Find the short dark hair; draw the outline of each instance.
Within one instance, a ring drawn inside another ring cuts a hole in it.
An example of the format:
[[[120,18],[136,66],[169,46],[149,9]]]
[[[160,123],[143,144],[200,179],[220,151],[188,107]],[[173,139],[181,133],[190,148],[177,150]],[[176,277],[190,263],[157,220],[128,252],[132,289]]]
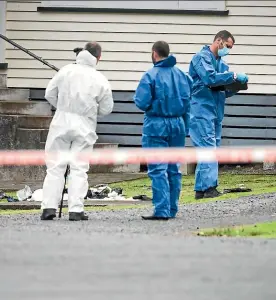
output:
[[[215,42],[218,39],[222,39],[223,41],[227,41],[230,37],[235,45],[235,39],[233,35],[228,31],[227,30],[223,30],[219,32],[218,32],[215,37],[214,40]]]
[[[84,48],[76,47],[78,48],[74,48],[73,51],[75,54],[76,52],[76,57],[83,49]]]
[[[157,56],[164,57],[168,57],[170,52],[170,48],[168,43],[164,41],[158,41],[156,42],[155,42],[152,48],[152,51],[154,51],[159,55]]]
[[[85,45],[84,50],[86,50],[92,55],[97,58],[99,58],[101,55],[102,49],[100,45],[96,42],[90,42]]]

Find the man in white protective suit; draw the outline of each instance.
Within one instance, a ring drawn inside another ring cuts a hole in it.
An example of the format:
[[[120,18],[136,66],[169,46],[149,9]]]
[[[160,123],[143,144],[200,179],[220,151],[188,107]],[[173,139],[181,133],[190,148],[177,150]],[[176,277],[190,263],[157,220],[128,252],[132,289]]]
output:
[[[97,42],[86,43],[84,48],[77,56],[76,63],[67,65],[58,72],[49,83],[46,89],[45,97],[49,103],[55,107],[56,111],[50,126],[45,149],[46,153],[46,158],[47,174],[43,186],[43,199],[41,207],[42,211],[41,220],[53,220],[56,216],[56,212],[61,199],[65,181],[64,177],[67,166],[67,162],[59,159],[53,160],[47,154],[53,152],[71,151],[77,153],[84,151],[93,152],[93,146],[98,138],[96,133],[97,117],[107,115],[111,113],[114,105],[111,87],[106,77],[96,70],[96,66],[101,57],[101,47]],[[69,163],[70,168],[70,172],[68,184],[68,198],[69,220],[73,221],[88,220],[88,216],[84,214],[84,199],[88,190],[88,178],[87,173],[89,169],[89,163],[84,161],[75,160]]]

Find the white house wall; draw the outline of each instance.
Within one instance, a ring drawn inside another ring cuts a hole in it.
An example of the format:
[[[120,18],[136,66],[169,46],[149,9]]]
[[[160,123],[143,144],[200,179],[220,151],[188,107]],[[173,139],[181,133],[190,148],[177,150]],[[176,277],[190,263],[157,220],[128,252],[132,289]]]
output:
[[[60,68],[74,60],[73,48],[82,46],[88,41],[96,40],[101,43],[103,50],[102,60],[98,67],[108,78],[111,82],[113,90],[135,90],[136,86],[144,71],[151,67],[151,46],[157,40],[162,39],[170,43],[172,53],[176,55],[180,67],[187,71],[189,63],[194,53],[199,51],[204,44],[210,44],[214,36],[219,30],[226,29],[233,33],[236,39],[236,45],[227,59],[233,71],[249,73],[250,79],[250,85],[247,93],[276,94],[276,1],[227,1],[227,8],[230,12],[228,16],[181,15],[149,14],[89,13],[43,12],[36,12],[41,1],[7,1],[7,13],[6,34],[11,39]],[[44,88],[55,72],[11,45],[6,43],[6,61],[9,65],[8,76],[8,87]]]
[[[5,23],[6,15],[6,2],[4,1],[0,1],[0,33],[5,32],[5,28],[6,22]],[[5,57],[5,43],[4,41],[0,39],[0,63],[4,63]]]

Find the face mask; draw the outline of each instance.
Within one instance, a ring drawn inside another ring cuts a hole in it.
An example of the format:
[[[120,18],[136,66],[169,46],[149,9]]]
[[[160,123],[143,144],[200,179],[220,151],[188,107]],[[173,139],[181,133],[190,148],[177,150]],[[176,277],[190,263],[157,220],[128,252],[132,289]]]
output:
[[[229,53],[229,49],[226,47],[223,48],[218,50],[218,56],[223,57],[228,55]]]

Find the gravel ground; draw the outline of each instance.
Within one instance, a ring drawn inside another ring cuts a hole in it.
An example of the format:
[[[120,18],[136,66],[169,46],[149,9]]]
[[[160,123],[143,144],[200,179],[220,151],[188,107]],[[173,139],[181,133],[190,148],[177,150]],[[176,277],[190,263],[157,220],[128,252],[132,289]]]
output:
[[[57,219],[50,222],[41,222],[38,214],[22,215],[0,216],[0,230],[7,227],[9,230],[30,231],[53,231],[60,232],[84,230],[89,233],[124,234],[147,234],[168,235],[177,234],[200,228],[204,228],[216,226],[222,226],[244,224],[251,224],[258,222],[272,220],[276,220],[276,194],[271,194],[246,197],[234,200],[220,201],[181,206],[177,219],[166,222],[146,222],[141,219],[141,215],[147,215],[152,213],[151,208],[145,209],[134,209],[93,212],[88,212],[89,218],[89,222],[80,222],[74,223],[68,222],[68,215],[65,215],[62,220]]]
[[[169,299],[173,297],[177,299],[206,300],[242,299],[243,300],[276,299],[276,288],[274,282],[276,267],[276,241],[261,239],[242,239],[204,238],[192,236],[189,231],[207,227],[246,224],[264,221],[276,220],[276,193],[262,196],[247,197],[231,201],[222,201],[185,206],[181,207],[178,218],[167,222],[146,222],[141,220],[140,215],[151,213],[151,209],[89,212],[90,221],[86,222],[69,223],[67,215],[63,219],[49,222],[41,222],[38,215],[24,215],[0,216],[0,299],[23,300],[44,300],[48,299],[67,300],[84,298],[129,300],[136,299]]]

